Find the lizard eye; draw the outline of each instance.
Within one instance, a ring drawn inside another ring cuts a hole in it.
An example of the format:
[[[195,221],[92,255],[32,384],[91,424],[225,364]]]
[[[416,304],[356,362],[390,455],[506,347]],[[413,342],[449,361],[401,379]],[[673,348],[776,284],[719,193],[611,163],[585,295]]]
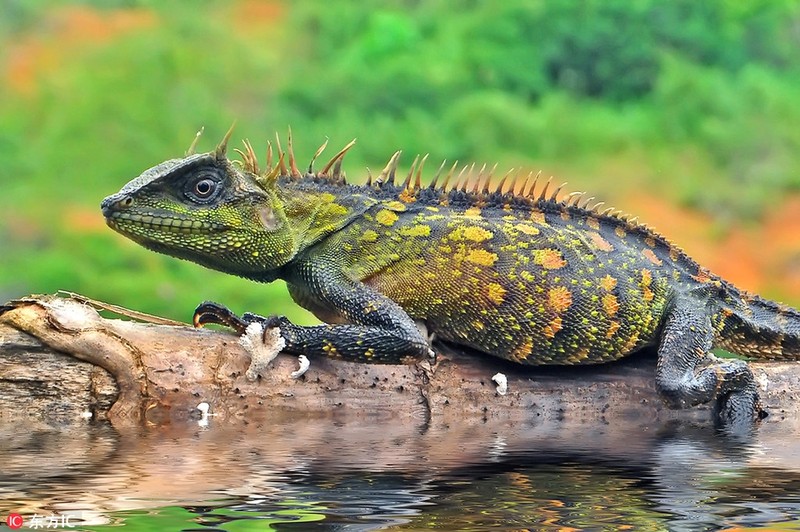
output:
[[[201,198],[208,198],[213,192],[216,186],[216,183],[210,179],[202,179],[195,184],[194,190],[196,195]]]
[[[217,196],[220,189],[220,182],[212,177],[206,176],[202,176],[188,183],[186,189],[186,195],[193,201],[201,203],[207,203],[214,199]]]

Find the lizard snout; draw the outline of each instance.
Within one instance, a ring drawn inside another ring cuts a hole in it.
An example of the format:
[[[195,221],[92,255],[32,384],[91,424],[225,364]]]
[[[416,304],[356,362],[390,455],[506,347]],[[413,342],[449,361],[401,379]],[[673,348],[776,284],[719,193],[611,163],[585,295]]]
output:
[[[107,197],[101,202],[101,208],[103,215],[107,218],[111,216],[115,212],[126,209],[132,206],[134,201],[130,195],[118,193]]]

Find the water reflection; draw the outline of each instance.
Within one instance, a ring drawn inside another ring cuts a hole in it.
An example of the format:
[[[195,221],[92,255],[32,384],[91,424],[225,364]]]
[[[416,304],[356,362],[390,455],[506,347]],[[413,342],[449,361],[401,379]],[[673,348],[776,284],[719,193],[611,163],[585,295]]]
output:
[[[209,425],[206,429],[191,425],[119,430],[103,424],[76,428],[0,428],[0,517],[15,511],[24,516],[62,514],[77,516],[92,529],[103,529],[103,524],[141,525],[173,530],[197,528],[239,530],[250,528],[304,529],[313,521],[321,529],[482,529],[499,524],[507,528],[562,529],[709,530],[800,521],[800,447],[797,428],[785,423],[766,423],[750,440],[721,435],[704,426],[624,427],[566,422],[549,426],[468,421],[450,426],[384,419],[358,418],[317,419],[279,418],[268,424]]]

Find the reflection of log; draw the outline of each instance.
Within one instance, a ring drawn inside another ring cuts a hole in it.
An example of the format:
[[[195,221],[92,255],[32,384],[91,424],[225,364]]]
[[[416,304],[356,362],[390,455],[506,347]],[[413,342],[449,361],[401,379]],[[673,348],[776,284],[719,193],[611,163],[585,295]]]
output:
[[[601,508],[631,506],[630,496],[680,498],[664,516],[673,515],[672,508],[690,508],[694,518],[717,515],[722,501],[743,501],[764,511],[776,511],[800,485],[800,443],[790,435],[799,433],[797,422],[765,424],[748,443],[687,423],[672,423],[666,428],[641,430],[589,422],[542,423],[531,430],[531,423],[473,417],[445,421],[408,419],[401,423],[393,416],[360,417],[351,408],[330,419],[277,412],[268,421],[251,423],[235,419],[220,423],[213,417],[207,430],[192,423],[177,423],[148,430],[137,427],[112,428],[104,424],[51,428],[29,421],[21,431],[19,425],[0,424],[0,455],[3,459],[4,497],[0,497],[0,516],[16,511],[24,515],[75,514],[86,526],[107,523],[109,511],[180,505],[214,506],[231,497],[239,510],[263,511],[259,501],[286,502],[280,508],[290,508],[298,491],[303,492],[303,505],[324,507],[353,505],[385,504],[394,492],[400,500],[402,515],[409,517],[408,507],[431,507],[437,483],[449,492],[464,491],[473,510],[477,500],[472,485],[510,470],[551,498],[576,492],[576,483],[613,486],[602,492]],[[553,511],[548,505],[532,505],[531,518],[554,518],[537,512]],[[554,463],[561,473],[554,479],[550,468],[538,469],[532,465]],[[365,478],[365,494],[354,493],[354,481]],[[630,478],[640,478],[645,488],[630,489]],[[651,507],[653,500],[638,501],[639,507]],[[571,500],[587,501],[585,490]],[[431,529],[422,522],[407,529]],[[564,504],[564,520],[574,508]],[[685,523],[678,522],[673,529],[686,529]],[[582,510],[592,516],[591,504]]]
[[[448,422],[464,417],[529,421],[542,425],[570,421],[625,421],[645,425],[669,419],[709,420],[708,407],[676,412],[665,408],[653,389],[653,357],[639,356],[626,363],[574,368],[521,368],[485,357],[467,356],[447,352],[434,367],[362,365],[314,358],[310,370],[297,381],[288,375],[298,367],[295,357],[280,355],[255,383],[244,378],[250,359],[231,333],[102,318],[93,307],[71,298],[47,296],[16,301],[0,310],[0,418],[30,416],[59,421],[77,419],[86,410],[117,423],[144,421],[159,424],[188,419],[199,402],[208,402],[217,419],[240,418],[252,421],[275,415],[277,411],[310,412],[332,414],[343,412],[360,415],[388,414]],[[800,366],[796,363],[752,364],[763,387],[764,406],[771,412],[770,423],[798,415],[800,402],[794,399],[800,388]],[[509,394],[500,396],[490,378],[498,371],[508,375]]]

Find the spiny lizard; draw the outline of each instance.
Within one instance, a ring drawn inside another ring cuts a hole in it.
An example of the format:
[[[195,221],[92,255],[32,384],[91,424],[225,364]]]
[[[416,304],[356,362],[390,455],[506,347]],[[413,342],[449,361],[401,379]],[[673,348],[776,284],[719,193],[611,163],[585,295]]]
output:
[[[352,142],[316,172],[312,162],[304,174],[298,170],[290,142],[285,152],[278,141],[275,165],[270,144],[266,169],[262,171],[250,144],[245,141],[241,162],[227,159],[229,132],[214,152],[190,154],[152,167],[101,203],[108,226],[150,249],[228,273],[263,282],[284,279],[294,300],[326,323],[318,326],[299,326],[280,316],[265,318],[249,313],[239,318],[219,304],[205,303],[196,309],[195,325],[213,322],[235,326],[240,332],[251,322],[279,328],[287,352],[369,363],[411,363],[429,355],[429,341],[414,323],[421,321],[437,339],[526,365],[596,364],[620,359],[648,345],[658,345],[657,387],[670,406],[681,407],[717,400],[717,416],[723,423],[749,424],[761,413],[754,375],[743,360],[718,360],[708,352],[715,346],[752,358],[800,360],[800,311],[745,292],[707,271],[659,234],[619,212],[594,205],[581,194],[562,195],[531,176],[507,176],[491,187],[491,171],[441,166],[428,187],[420,183],[426,157],[415,161],[404,181],[396,183],[399,152],[395,153],[380,175],[362,185],[347,184],[340,165]]]

